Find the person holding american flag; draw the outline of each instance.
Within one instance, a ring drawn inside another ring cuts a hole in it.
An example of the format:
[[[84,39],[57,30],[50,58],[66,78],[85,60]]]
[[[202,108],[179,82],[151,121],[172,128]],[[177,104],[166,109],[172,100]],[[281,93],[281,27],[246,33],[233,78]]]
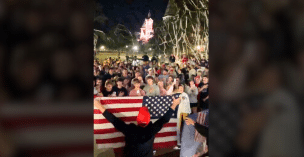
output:
[[[176,106],[180,104],[181,98],[176,99],[172,96],[173,103],[166,113],[154,123],[150,122],[150,114],[149,109],[145,106],[140,108],[138,115],[136,119],[138,125],[132,124],[134,123],[128,124],[116,117],[105,108],[98,100],[94,99],[94,106],[100,110],[103,115],[109,122],[113,124],[116,129],[121,132],[125,135],[125,142],[126,144],[124,148],[123,157],[153,157],[153,145],[156,134],[161,130],[164,125],[170,121],[170,119],[175,112]]]

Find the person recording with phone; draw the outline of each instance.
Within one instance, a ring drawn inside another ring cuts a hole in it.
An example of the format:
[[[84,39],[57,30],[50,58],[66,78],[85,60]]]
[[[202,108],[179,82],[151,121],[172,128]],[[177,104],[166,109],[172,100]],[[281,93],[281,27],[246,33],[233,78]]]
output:
[[[189,96],[190,101],[190,105],[192,112],[193,113],[197,113],[197,108],[198,102],[197,97],[198,93],[198,89],[195,85],[193,80],[192,79],[189,83],[189,86],[187,86],[186,92]]]
[[[145,91],[140,88],[140,84],[141,85],[139,80],[136,78],[133,80],[134,89],[130,91],[129,96],[146,96],[146,95]]]

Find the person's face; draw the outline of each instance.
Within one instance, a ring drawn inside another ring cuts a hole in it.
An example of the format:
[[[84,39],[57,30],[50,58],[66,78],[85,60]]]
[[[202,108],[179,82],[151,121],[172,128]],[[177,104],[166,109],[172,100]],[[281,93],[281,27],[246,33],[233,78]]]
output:
[[[169,77],[168,80],[169,82],[173,82],[173,78],[171,77]]]
[[[195,79],[196,84],[199,84],[200,83],[200,79],[198,78]]]
[[[159,81],[158,84],[159,87],[163,87],[163,82],[161,81]]]
[[[176,83],[179,84],[180,83],[180,79],[178,78],[176,78]]]
[[[123,83],[124,82],[118,81],[117,84],[118,87],[122,87]]]
[[[167,75],[167,71],[164,70],[163,73],[163,75]]]
[[[101,80],[97,80],[96,83],[97,86],[101,84]]]
[[[141,74],[137,72],[136,74],[135,72],[135,78],[138,78],[140,75]]]
[[[127,85],[129,83],[128,79],[125,79],[123,83],[125,85]]]
[[[153,75],[153,71],[151,69],[149,72],[149,75]]]
[[[107,91],[111,91],[113,86],[111,85],[113,84],[108,84],[106,87]]]
[[[201,76],[203,74],[201,72],[197,72],[197,76]]]
[[[190,87],[194,86],[194,81],[190,81]]]
[[[123,75],[126,76],[127,76],[128,72],[127,74],[127,70],[123,70]]]
[[[182,93],[184,92],[184,88],[181,86],[179,86],[178,89],[179,92]]]
[[[147,81],[148,85],[151,85],[149,86],[153,85],[153,80],[152,79],[148,79]]]
[[[142,76],[139,76],[138,79],[141,83],[143,79],[142,80]]]
[[[208,83],[208,78],[207,77],[203,77],[203,83],[206,84]]]
[[[109,75],[110,73],[112,76],[113,72],[113,69],[110,69],[109,71]]]
[[[138,89],[140,88],[140,83],[135,83],[134,86],[137,90]]]

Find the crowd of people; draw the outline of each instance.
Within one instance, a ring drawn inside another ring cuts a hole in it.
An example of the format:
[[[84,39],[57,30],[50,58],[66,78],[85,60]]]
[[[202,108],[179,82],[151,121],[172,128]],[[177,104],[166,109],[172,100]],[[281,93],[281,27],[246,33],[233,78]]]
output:
[[[143,96],[162,96],[185,92],[189,98],[193,114],[196,113],[198,107],[202,109],[207,109],[209,104],[208,85],[208,76],[209,68],[208,61],[205,59],[187,61],[183,58],[181,63],[176,63],[173,55],[169,59],[169,63],[161,63],[156,60],[150,61],[144,61],[138,62],[136,59],[123,61],[119,58],[114,59],[110,58],[99,61],[94,59],[94,95],[105,97]]]
[[[167,61],[161,62],[155,57],[149,60],[148,56],[144,55],[140,60],[135,57],[129,58],[128,56],[126,60],[121,60],[119,57],[114,59],[112,58],[108,58],[104,60],[94,60],[94,95],[101,97],[125,97],[148,96],[162,96],[179,94],[179,97],[183,98],[179,104],[177,116],[178,121],[177,126],[177,145],[174,149],[181,149],[182,142],[181,140],[182,134],[181,129],[183,123],[189,125],[193,125],[197,122],[187,118],[189,114],[196,114],[201,111],[209,110],[209,98],[208,79],[209,67],[208,60],[204,58],[189,58],[185,55],[180,59],[179,59],[173,55],[169,56]],[[203,134],[206,138],[206,128],[198,130],[205,130]],[[204,127],[204,126],[196,124],[196,127]],[[201,150],[200,154],[203,154]]]

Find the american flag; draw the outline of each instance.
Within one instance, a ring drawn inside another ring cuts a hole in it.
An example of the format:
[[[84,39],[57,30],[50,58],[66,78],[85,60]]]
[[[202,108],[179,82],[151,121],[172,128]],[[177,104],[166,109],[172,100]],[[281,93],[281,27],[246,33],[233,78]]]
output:
[[[40,103],[35,104],[31,103],[28,104],[24,103],[13,103],[7,104],[5,103],[0,105],[0,132],[4,130],[9,134],[11,139],[17,148],[14,152],[21,153],[17,155],[35,157],[48,156],[67,157],[82,156],[93,157],[92,134],[89,133],[92,132],[92,108],[87,106],[92,106],[92,102],[84,102],[82,103],[70,103],[67,105],[64,103],[44,103],[43,105]],[[0,151],[0,156],[3,156],[1,150]]]
[[[153,123],[166,113],[169,108],[172,104],[172,96],[161,96],[151,97],[145,96],[143,97],[118,97],[114,98],[108,97],[97,97],[109,112],[113,113],[117,117],[124,121],[126,124],[135,123],[136,125],[136,118],[141,107],[145,106],[149,109],[151,117],[151,122]],[[121,132],[117,131],[114,127],[102,114],[95,106],[94,108],[94,138],[99,149],[108,148],[120,148],[125,147],[124,136]],[[176,126],[177,120],[176,116],[177,110],[173,115],[169,122],[170,123],[165,124],[158,134],[156,134],[154,142],[154,149],[166,148],[174,146],[177,144],[176,133]]]

